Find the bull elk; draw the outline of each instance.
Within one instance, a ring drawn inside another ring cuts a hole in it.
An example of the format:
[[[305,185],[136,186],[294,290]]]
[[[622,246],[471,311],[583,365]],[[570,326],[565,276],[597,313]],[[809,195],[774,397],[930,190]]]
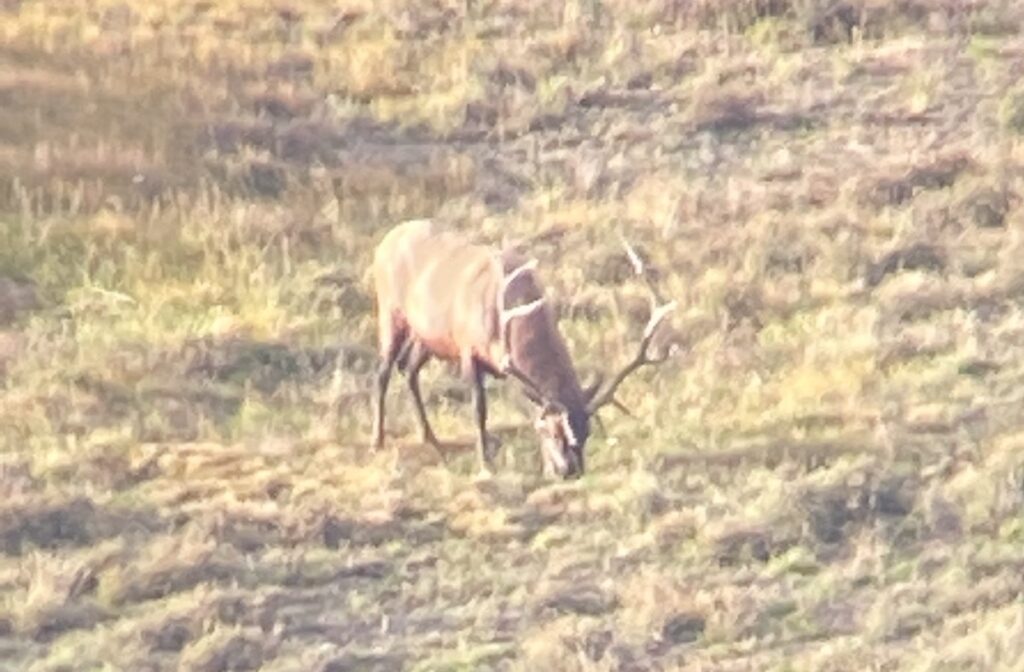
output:
[[[584,447],[590,432],[590,421],[599,408],[616,401],[615,392],[627,377],[642,366],[664,361],[668,355],[655,357],[649,353],[651,341],[666,316],[675,308],[675,302],[660,303],[652,286],[652,311],[635,356],[613,377],[583,389],[538,278],[537,262],[513,248],[500,249],[476,243],[429,220],[408,220],[386,233],[374,253],[372,272],[375,285],[380,362],[376,375],[376,403],[373,430],[375,450],[383,446],[385,430],[385,397],[395,365],[406,374],[424,443],[441,448],[428,420],[419,385],[420,370],[431,357],[459,364],[463,376],[471,382],[481,472],[492,472],[494,454],[488,444],[485,376],[516,379],[538,411],[534,425],[539,435],[545,471],[569,480],[584,472]],[[639,275],[644,269],[632,249],[622,240]]]

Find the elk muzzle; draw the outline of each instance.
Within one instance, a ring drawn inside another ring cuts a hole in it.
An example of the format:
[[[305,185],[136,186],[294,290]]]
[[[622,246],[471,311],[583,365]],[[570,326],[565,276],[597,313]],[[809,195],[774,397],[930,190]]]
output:
[[[545,474],[568,480],[578,478],[584,473],[584,463],[582,449],[568,422],[565,411],[545,413],[537,420],[536,427],[540,436],[542,454]]]
[[[552,476],[568,480],[576,479],[583,475],[583,466],[576,449],[570,446],[565,450],[555,442],[545,441],[543,447],[543,455],[545,466],[545,472],[548,476]]]

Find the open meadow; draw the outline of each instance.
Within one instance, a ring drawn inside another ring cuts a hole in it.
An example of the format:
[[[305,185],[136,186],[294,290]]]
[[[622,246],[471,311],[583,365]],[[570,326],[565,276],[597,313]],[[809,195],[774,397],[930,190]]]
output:
[[[1024,5],[1011,0],[269,0],[0,0],[0,671],[650,670],[1023,670],[1024,646]],[[412,400],[400,376],[391,384],[388,447],[369,451],[376,330],[369,266],[374,245],[398,221],[431,216],[484,242],[529,242],[580,374],[587,380],[627,359],[647,318],[648,302],[618,241],[621,232],[650,260],[660,290],[679,304],[660,345],[678,354],[631,377],[618,394],[632,415],[608,406],[587,446],[587,474],[577,482],[544,479],[528,403],[515,385],[490,381],[493,425],[503,444],[496,476],[478,480],[469,387],[436,361],[424,370],[423,385],[435,430],[458,445],[443,454],[419,444]]]

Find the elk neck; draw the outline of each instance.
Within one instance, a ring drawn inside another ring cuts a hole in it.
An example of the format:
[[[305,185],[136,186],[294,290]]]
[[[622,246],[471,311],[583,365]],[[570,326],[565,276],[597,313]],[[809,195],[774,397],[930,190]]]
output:
[[[538,387],[547,398],[560,404],[567,410],[570,425],[582,444],[589,434],[589,418],[586,408],[586,399],[565,342],[558,328],[554,313],[548,304],[541,310],[513,321],[510,330],[510,354],[513,361]],[[529,273],[509,286],[505,296],[506,305],[513,306],[530,302],[540,297],[542,293],[533,274]]]

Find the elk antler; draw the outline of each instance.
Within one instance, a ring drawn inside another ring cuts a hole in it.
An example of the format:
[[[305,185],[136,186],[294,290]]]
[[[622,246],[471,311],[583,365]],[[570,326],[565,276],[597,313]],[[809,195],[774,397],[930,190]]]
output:
[[[652,299],[652,307],[656,305],[665,303],[661,294],[658,288],[652,280],[649,273],[649,267],[640,256],[636,250],[620,232],[617,235],[626,252],[635,274],[642,280],[649,291]]]
[[[510,324],[513,319],[526,316],[541,308],[547,299],[543,297],[526,304],[512,308],[505,308],[505,294],[512,281],[522,274],[535,268],[538,263],[536,259],[532,259],[515,269],[503,278],[497,293],[497,305],[499,316],[499,329],[504,351],[501,366],[503,372],[516,378],[526,389],[527,396],[537,403],[544,405],[550,403],[537,384],[524,372],[513,363],[511,355]],[[501,269],[500,259],[496,265]]]
[[[649,352],[650,345],[659,328],[666,318],[678,306],[675,300],[665,303],[647,273],[647,267],[635,250],[620,233],[619,236],[636,274],[643,280],[651,295],[651,313],[642,335],[638,350],[632,359],[606,384],[595,389],[587,407],[588,414],[593,415],[602,407],[610,403],[620,408],[626,408],[615,397],[615,393],[624,380],[641,367],[648,365],[659,364],[667,360],[671,351],[660,357],[652,357]]]

